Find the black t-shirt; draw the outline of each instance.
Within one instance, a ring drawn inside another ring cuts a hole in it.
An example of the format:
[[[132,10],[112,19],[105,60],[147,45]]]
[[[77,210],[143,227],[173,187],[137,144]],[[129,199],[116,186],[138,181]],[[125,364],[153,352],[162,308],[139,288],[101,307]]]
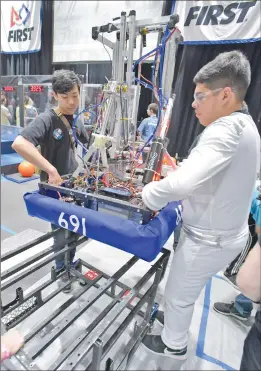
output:
[[[23,137],[36,146],[40,145],[42,156],[52,164],[57,170],[60,175],[63,175],[74,172],[78,165],[73,149],[72,149],[70,136],[67,128],[59,117],[51,110],[47,110],[35,118],[20,134]],[[76,130],[78,139],[85,145],[88,141],[88,134],[82,122],[79,119],[76,124]],[[48,174],[42,171],[40,177],[42,182],[48,179]],[[73,122],[73,115],[65,115],[71,126]]]

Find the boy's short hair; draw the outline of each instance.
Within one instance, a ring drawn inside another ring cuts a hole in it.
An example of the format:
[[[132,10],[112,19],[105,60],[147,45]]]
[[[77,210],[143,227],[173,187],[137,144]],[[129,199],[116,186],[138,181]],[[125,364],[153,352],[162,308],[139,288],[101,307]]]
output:
[[[157,115],[158,113],[158,105],[155,103],[151,103],[150,105],[149,103],[148,109],[152,111],[153,113]]]
[[[195,84],[199,83],[204,84],[210,89],[213,90],[221,88],[230,87],[235,94],[238,100],[242,102],[244,100],[246,93],[251,81],[251,71],[250,64],[248,60],[244,54],[241,51],[235,50],[234,51],[221,53],[213,60],[201,68],[195,76],[194,81]]]
[[[72,90],[75,84],[78,86],[78,90],[80,91],[80,88],[81,82],[78,76],[73,71],[67,70],[61,69],[63,70],[58,70],[54,72],[52,80],[52,85],[53,91],[57,94],[62,94],[67,93]]]

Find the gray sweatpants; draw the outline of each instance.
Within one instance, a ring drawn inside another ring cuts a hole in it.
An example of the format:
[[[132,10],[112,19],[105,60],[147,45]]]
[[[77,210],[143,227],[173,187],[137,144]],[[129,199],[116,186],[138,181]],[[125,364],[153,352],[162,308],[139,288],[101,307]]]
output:
[[[247,232],[233,239],[222,240],[219,245],[215,246],[200,242],[196,242],[186,235],[182,228],[179,241],[172,263],[166,286],[165,294],[164,328],[161,336],[163,341],[167,347],[174,349],[181,349],[187,346],[188,337],[188,333],[193,313],[195,302],[208,281],[211,277],[222,269],[240,253],[246,244],[248,237]]]

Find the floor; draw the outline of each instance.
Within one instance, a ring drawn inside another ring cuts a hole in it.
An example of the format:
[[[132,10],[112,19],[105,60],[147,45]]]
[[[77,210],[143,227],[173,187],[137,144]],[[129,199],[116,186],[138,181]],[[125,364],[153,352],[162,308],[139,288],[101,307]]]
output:
[[[23,195],[28,192],[38,189],[38,181],[34,180],[26,183],[20,184],[7,180],[1,175],[1,241],[16,235],[28,229],[30,229],[41,232],[46,232],[50,230],[49,224],[39,219],[33,218],[27,215],[25,205],[23,199]],[[50,264],[35,273],[35,280],[39,279],[49,271],[51,264]],[[3,303],[13,299],[13,294],[7,290],[2,293],[2,299]],[[30,276],[21,282],[22,287],[26,289],[31,286]]]
[[[243,323],[235,319],[222,316],[213,311],[212,306],[215,301],[222,301],[229,302],[235,299],[238,292],[223,280],[222,276],[219,274],[210,280],[198,299],[196,303],[193,318],[190,329],[188,360],[182,365],[170,365],[170,369],[199,370],[238,370],[240,363],[245,336],[253,322],[253,317]],[[48,223],[28,216],[23,201],[23,193],[37,189],[37,180],[21,184],[16,184],[1,177],[1,236],[2,246],[12,245],[16,244],[23,234],[27,236],[50,230]],[[109,274],[113,273],[128,260],[130,255],[106,245],[91,240],[77,252],[77,256]],[[159,360],[148,353],[142,344],[135,354],[130,369],[135,370],[155,370],[162,369]],[[25,290],[29,291],[49,274],[51,264],[34,273],[34,279],[26,279],[19,283]],[[133,284],[144,272],[151,265],[141,260],[136,270],[132,270],[126,279],[128,284]],[[52,359],[60,354],[68,342],[69,337],[65,333],[65,338],[57,339],[56,347],[52,348]],[[87,323],[94,314],[90,313],[87,318],[83,316],[74,326],[75,334]],[[42,355],[40,362],[41,369],[47,369],[51,363],[49,352]],[[158,289],[157,300],[162,308],[165,281],[163,281]],[[13,287],[2,296],[3,303],[13,300]],[[19,326],[25,334],[33,324],[25,321]],[[172,249],[172,238],[170,238],[165,247]],[[160,334],[160,325],[156,324],[153,331]],[[35,324],[39,321],[40,315],[34,317]],[[64,299],[61,295],[61,302],[53,304],[59,306]],[[132,336],[130,332],[124,336]],[[126,339],[121,339],[122,345]],[[105,304],[100,302],[101,307]]]

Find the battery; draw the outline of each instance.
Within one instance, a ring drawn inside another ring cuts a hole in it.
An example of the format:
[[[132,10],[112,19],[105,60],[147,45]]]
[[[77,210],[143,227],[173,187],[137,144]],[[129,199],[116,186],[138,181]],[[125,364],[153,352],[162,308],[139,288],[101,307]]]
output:
[[[160,162],[162,159],[162,152],[164,148],[164,140],[161,138],[157,138],[153,139],[149,156],[146,167],[144,171],[143,180],[142,179],[143,184],[147,184],[151,182],[152,181],[157,170]]]
[[[119,199],[128,200],[130,199],[132,195],[130,191],[126,189],[114,188],[104,187],[100,187],[100,193],[102,194],[106,194],[112,197],[115,197]]]

